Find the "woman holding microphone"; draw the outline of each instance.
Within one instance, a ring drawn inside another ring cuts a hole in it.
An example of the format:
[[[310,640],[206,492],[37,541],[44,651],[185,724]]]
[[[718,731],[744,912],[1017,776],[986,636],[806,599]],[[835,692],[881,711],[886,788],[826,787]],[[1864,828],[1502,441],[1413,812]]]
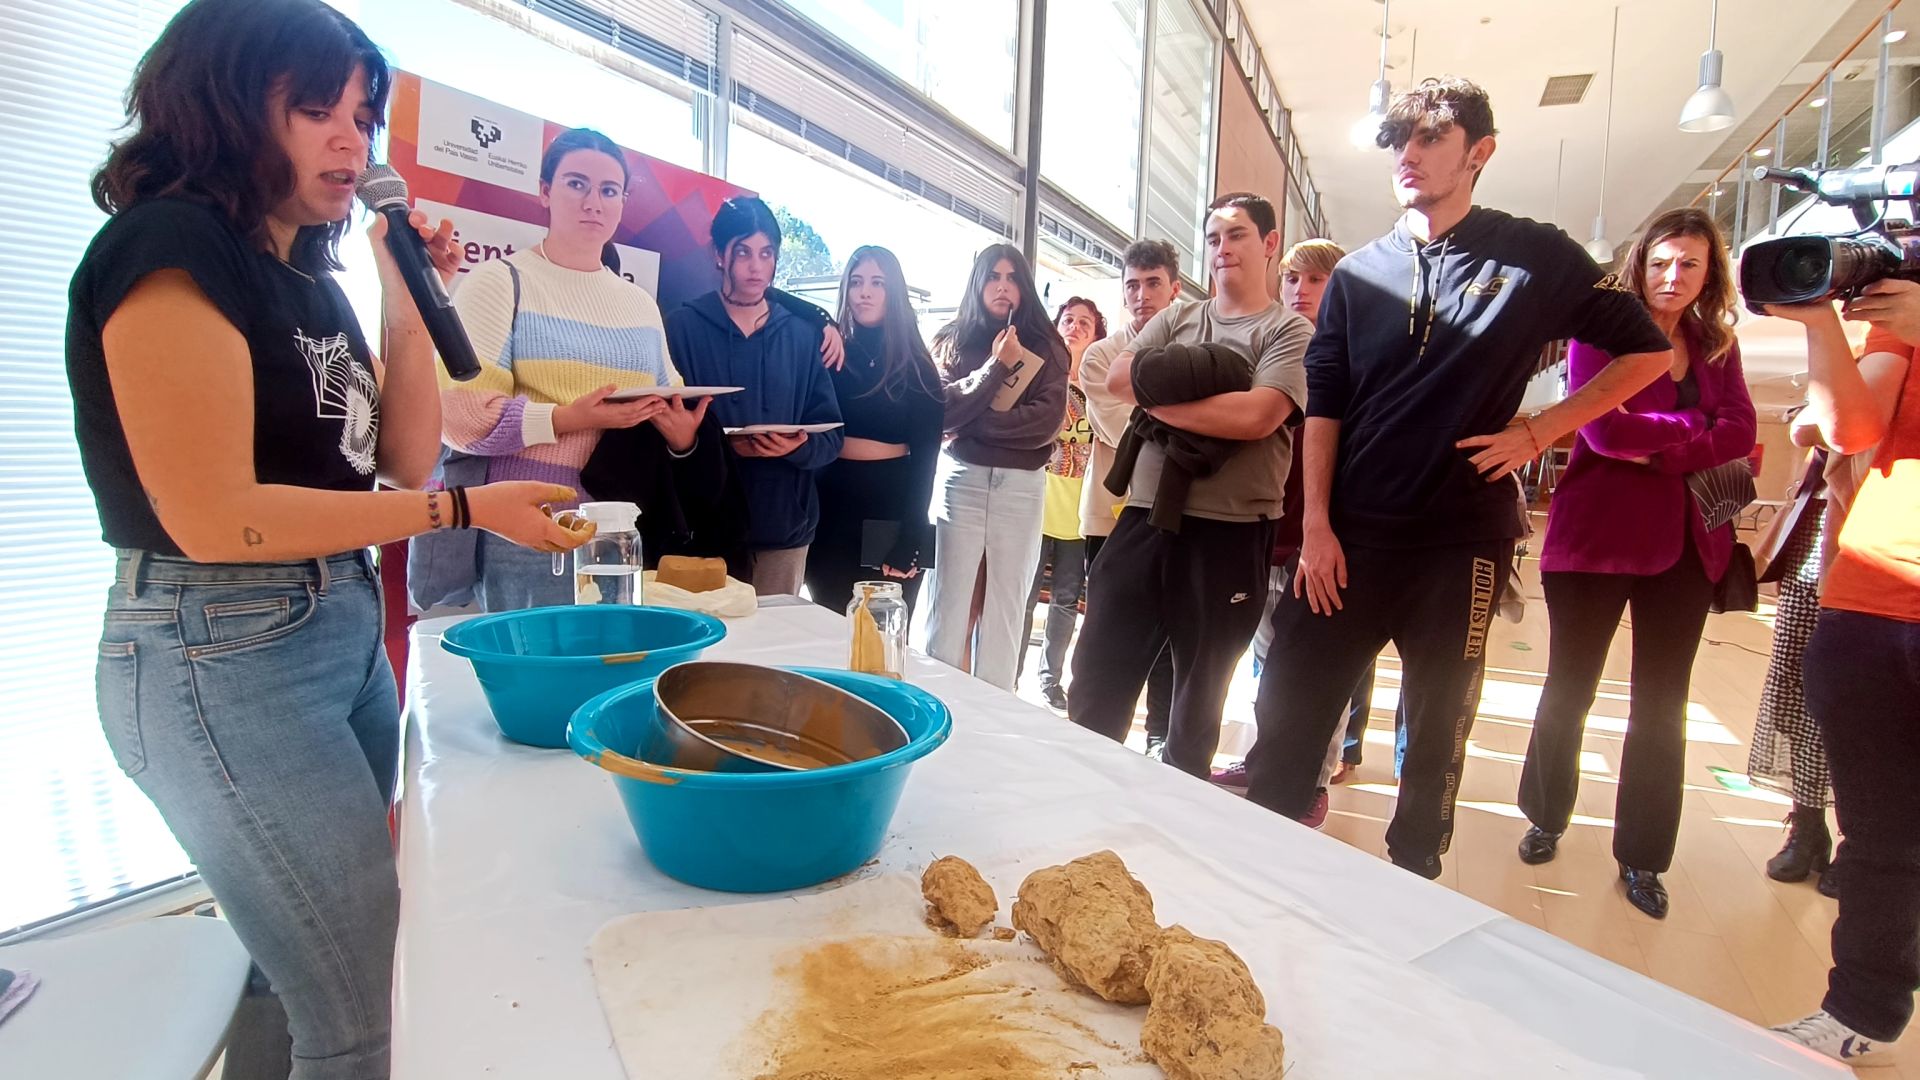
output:
[[[96,673],[101,722],[119,765],[155,803],[285,1006],[296,1080],[387,1076],[390,978],[399,895],[386,815],[395,780],[399,733],[396,685],[382,646],[381,603],[367,548],[438,529],[472,525],[546,552],[571,549],[586,538],[557,527],[542,505],[572,499],[566,486],[511,482],[452,492],[421,493],[439,451],[441,429],[433,349],[375,223],[371,237],[383,287],[384,346],[376,357],[330,273],[391,82],[385,60],[354,23],[317,0],[193,0],[172,20],[142,62],[128,97],[130,128],[92,181],[96,202],[110,215],[72,279],[67,356],[82,461],[119,569],[108,602]],[[448,223],[433,231],[413,217],[444,277],[455,264]]]

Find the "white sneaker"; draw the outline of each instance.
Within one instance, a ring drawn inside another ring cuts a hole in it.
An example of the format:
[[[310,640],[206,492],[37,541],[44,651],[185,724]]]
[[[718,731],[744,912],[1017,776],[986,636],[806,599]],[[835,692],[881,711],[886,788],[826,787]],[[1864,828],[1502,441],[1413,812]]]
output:
[[[1883,1058],[1891,1052],[1891,1046],[1862,1036],[1827,1012],[1822,1010],[1789,1024],[1773,1027],[1774,1031],[1829,1058],[1848,1063],[1863,1063]]]

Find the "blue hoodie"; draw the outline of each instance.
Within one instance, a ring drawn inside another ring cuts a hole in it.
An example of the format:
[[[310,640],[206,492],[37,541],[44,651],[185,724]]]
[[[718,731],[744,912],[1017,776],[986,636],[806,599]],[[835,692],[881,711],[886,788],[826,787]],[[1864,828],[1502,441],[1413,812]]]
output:
[[[777,304],[770,305],[766,323],[750,337],[741,334],[716,291],[699,297],[666,316],[666,336],[673,363],[688,385],[743,386],[742,392],[714,397],[709,410],[728,428],[764,423],[828,423],[842,420],[831,379],[820,358],[821,330]],[[738,477],[748,509],[748,547],[755,552],[803,547],[811,543],[819,518],[814,473],[837,459],[843,440],[840,430],[810,435],[794,452],[782,458],[741,457],[728,448],[729,472]]]

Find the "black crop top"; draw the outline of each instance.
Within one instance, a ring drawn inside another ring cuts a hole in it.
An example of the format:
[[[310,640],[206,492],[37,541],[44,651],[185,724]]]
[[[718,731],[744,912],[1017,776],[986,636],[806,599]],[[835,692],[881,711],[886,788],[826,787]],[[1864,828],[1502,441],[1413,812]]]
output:
[[[920,453],[919,445],[927,445],[936,453],[942,432],[944,404],[938,376],[929,365],[922,380],[906,379],[904,395],[895,399],[877,388],[884,372],[880,352],[881,332],[854,327],[846,342],[846,360],[841,369],[832,373],[832,381],[839,403],[846,437],[907,445],[912,453]]]

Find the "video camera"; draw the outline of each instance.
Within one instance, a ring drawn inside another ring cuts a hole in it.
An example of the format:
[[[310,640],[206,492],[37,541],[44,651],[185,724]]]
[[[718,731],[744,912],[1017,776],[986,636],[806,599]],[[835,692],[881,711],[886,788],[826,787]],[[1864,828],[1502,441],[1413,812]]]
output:
[[[1788,305],[1852,297],[1870,284],[1890,276],[1920,281],[1920,233],[1910,221],[1886,218],[1884,204],[1889,200],[1913,200],[1920,177],[1920,162],[1897,166],[1882,165],[1820,171],[1759,167],[1752,172],[1756,181],[1775,182],[1828,203],[1849,207],[1861,228],[1852,233],[1788,236],[1749,245],[1741,258],[1740,290],[1750,310],[1762,315],[1766,304]]]

